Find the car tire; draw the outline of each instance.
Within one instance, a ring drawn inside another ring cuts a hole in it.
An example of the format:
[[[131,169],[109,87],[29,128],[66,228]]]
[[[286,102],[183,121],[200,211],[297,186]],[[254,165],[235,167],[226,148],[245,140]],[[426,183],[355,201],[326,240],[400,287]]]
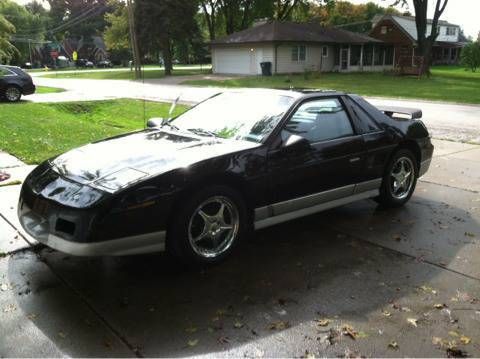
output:
[[[407,149],[400,149],[394,154],[387,167],[380,190],[380,194],[376,199],[377,202],[384,207],[391,208],[401,207],[409,201],[415,190],[418,178],[418,165],[417,160],[413,152]]]
[[[6,100],[6,101],[14,103],[20,101],[22,94],[22,92],[20,88],[16,86],[8,86],[5,90],[3,95]]]
[[[184,205],[178,206],[168,229],[167,248],[168,253],[188,266],[199,266],[215,264],[222,261],[231,254],[247,232],[247,211],[245,202],[239,192],[232,188],[222,185],[214,185],[199,191],[189,198]]]

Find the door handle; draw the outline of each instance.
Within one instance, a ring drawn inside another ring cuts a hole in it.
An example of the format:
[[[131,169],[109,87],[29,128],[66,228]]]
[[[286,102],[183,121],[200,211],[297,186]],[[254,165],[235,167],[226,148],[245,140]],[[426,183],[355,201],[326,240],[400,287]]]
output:
[[[351,163],[355,163],[361,160],[361,158],[359,157],[356,157],[352,158],[348,161]]]

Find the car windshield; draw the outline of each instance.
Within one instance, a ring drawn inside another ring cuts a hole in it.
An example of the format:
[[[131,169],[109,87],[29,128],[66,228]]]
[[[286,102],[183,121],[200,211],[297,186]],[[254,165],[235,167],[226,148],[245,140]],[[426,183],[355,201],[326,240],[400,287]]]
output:
[[[229,139],[252,141],[259,143],[271,133],[295,99],[289,96],[279,94],[250,92],[251,93],[235,93],[231,92],[218,95],[202,103],[174,119],[172,125],[181,130],[189,131],[202,136],[214,136]]]

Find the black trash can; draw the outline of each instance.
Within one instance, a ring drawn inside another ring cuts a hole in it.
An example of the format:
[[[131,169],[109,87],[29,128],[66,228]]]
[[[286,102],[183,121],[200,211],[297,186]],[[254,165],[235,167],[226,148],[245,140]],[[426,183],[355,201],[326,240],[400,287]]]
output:
[[[270,62],[261,62],[260,65],[261,65],[262,73],[263,76],[272,76],[272,63]]]

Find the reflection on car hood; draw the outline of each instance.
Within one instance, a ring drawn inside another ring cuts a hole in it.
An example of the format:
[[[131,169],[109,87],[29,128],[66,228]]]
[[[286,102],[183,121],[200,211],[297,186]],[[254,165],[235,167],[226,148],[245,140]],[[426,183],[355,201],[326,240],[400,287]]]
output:
[[[151,176],[163,173],[178,168],[186,167],[202,160],[259,146],[252,142],[219,139],[211,137],[195,137],[180,132],[154,131],[148,130],[91,144],[70,151],[58,157],[52,162],[53,168],[63,176],[83,184],[87,184],[112,192]]]

